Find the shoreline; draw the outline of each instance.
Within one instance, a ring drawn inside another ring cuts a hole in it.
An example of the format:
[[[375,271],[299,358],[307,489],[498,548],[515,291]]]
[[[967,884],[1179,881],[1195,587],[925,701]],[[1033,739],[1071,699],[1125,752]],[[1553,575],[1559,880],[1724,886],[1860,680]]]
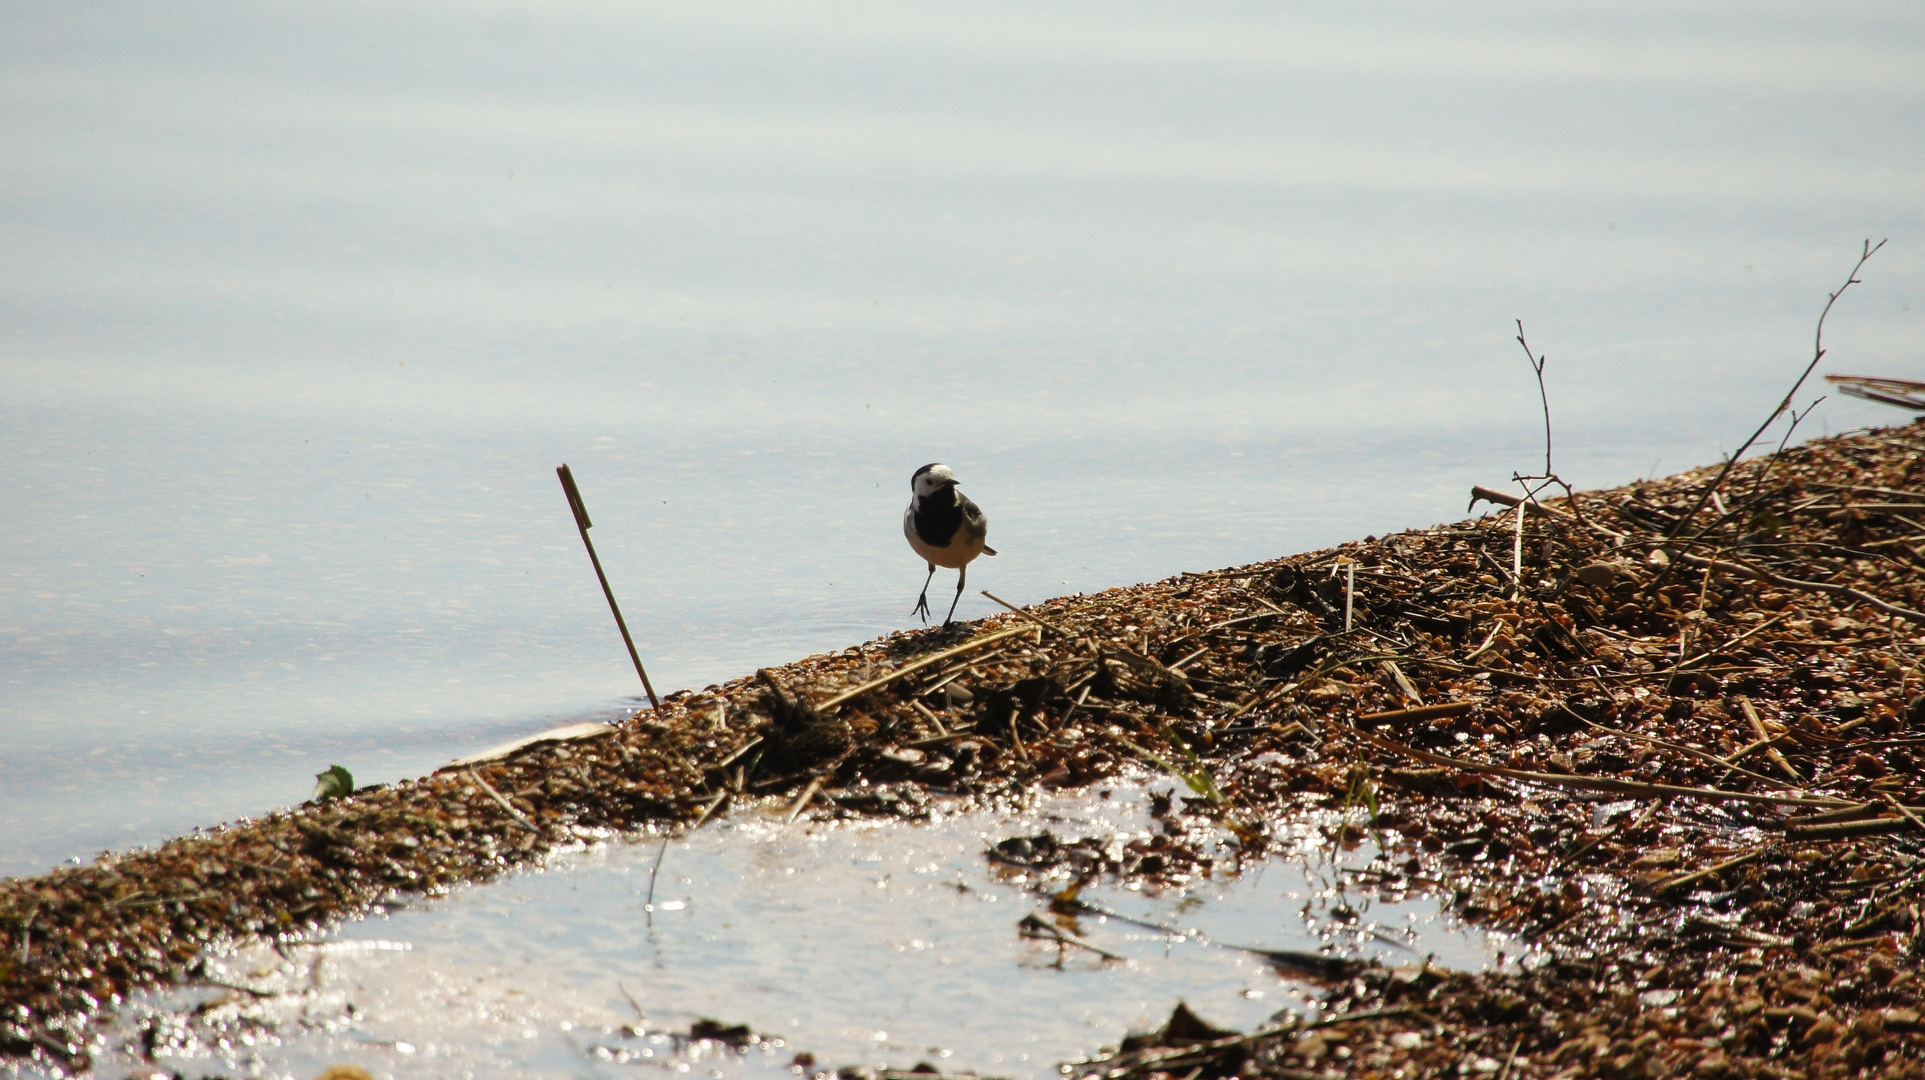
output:
[[[953,628],[904,632],[667,699],[608,731],[275,814],[40,876],[0,881],[0,1054],[85,1070],[96,1016],[134,988],[193,979],[196,957],[210,944],[299,933],[359,914],[385,898],[496,878],[591,830],[702,822],[751,800],[815,815],[918,817],[932,792],[986,801],[1026,790],[1096,785],[1129,762],[1162,770],[1191,792],[1167,812],[1165,849],[1114,856],[1068,844],[1029,867],[1040,884],[1066,872],[1166,883],[1192,871],[1201,836],[1234,836],[1241,860],[1263,858],[1276,822],[1311,808],[1346,811],[1333,844],[1369,830],[1394,838],[1370,885],[1389,896],[1433,882],[1462,917],[1536,942],[1555,959],[1527,973],[1353,970],[1326,981],[1328,1018],[1246,1035],[1169,1028],[1084,1071],[1118,1075],[1490,1074],[1612,1076],[1925,1075],[1920,915],[1925,867],[1925,613],[1925,425],[1815,440],[1735,467],[1726,491],[1757,496],[1744,516],[1709,507],[1671,542],[1664,538],[1715,468],[1549,502],[1547,513],[1511,511],[1257,563],[1054,600]]]

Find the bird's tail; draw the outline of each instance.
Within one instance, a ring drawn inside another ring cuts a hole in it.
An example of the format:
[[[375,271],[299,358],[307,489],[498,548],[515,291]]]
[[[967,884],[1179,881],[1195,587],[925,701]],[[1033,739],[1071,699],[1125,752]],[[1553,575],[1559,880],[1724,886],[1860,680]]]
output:
[[[983,549],[983,553],[990,556],[994,556],[998,554],[996,550],[985,545]]]

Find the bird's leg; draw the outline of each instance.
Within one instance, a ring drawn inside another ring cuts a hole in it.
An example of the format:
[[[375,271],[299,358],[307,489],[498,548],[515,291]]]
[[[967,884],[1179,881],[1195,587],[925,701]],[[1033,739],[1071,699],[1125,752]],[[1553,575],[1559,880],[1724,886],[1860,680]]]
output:
[[[929,572],[916,606],[911,613],[920,616],[925,623],[929,620],[930,611],[927,602],[927,589],[936,568],[932,562],[928,566]]]
[[[966,565],[959,569],[959,577],[955,597],[943,624],[946,627],[950,625],[953,618],[953,614],[960,599],[966,579]]]

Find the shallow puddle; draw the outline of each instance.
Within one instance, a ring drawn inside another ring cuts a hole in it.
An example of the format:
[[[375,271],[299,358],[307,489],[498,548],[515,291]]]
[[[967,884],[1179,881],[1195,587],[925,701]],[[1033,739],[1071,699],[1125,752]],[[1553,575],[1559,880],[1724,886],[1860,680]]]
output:
[[[111,1029],[99,1072],[117,1077],[141,1070],[144,1043],[160,1066],[188,1074],[315,1077],[328,1064],[352,1062],[393,1077],[630,1075],[637,1066],[720,1076],[788,1076],[797,1051],[812,1052],[817,1068],[863,1065],[1038,1077],[1162,1022],[1180,998],[1213,1024],[1247,1030],[1305,1002],[1315,988],[1242,947],[1310,952],[1474,969],[1501,962],[1501,942],[1443,917],[1435,895],[1390,900],[1356,881],[1376,852],[1368,843],[1346,853],[1308,842],[1303,856],[1273,859],[1236,878],[1204,879],[1161,893],[1106,884],[1085,889],[1080,899],[1116,914],[1059,921],[1032,882],[984,857],[993,842],[1048,831],[1065,840],[1098,835],[1121,842],[1154,834],[1147,788],[1046,798],[1022,813],[940,813],[930,824],[782,822],[780,814],[741,813],[673,841],[619,839],[555,855],[544,868],[353,922],[311,942],[242,950],[220,964],[222,986],[134,997]],[[764,1040],[742,1050],[670,1037],[704,1017],[749,1027]],[[1033,914],[1088,947],[1024,936],[1020,924]]]

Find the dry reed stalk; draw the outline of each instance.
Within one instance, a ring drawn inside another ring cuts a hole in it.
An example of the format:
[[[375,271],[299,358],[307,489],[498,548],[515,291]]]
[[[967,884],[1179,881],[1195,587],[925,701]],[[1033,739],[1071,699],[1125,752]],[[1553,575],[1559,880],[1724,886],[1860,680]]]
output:
[[[1772,737],[1765,729],[1760,718],[1748,696],[1740,694],[1736,699],[1744,716],[1757,738],[1763,743],[1768,755],[1793,782],[1803,785],[1805,782],[1784,756],[1772,743]]]
[[[817,712],[825,712],[838,706],[851,699],[889,684],[923,669],[951,658],[971,652],[993,643],[1031,631],[1031,627],[1022,626],[993,633],[911,663],[889,674],[837,694],[813,707]]]
[[[821,789],[823,784],[823,778],[819,775],[812,778],[791,806],[785,818],[785,823],[793,823],[796,819],[814,798]]]
[[[540,833],[540,829],[474,770],[470,769],[467,774],[480,788],[511,815],[515,821],[530,831]]]

